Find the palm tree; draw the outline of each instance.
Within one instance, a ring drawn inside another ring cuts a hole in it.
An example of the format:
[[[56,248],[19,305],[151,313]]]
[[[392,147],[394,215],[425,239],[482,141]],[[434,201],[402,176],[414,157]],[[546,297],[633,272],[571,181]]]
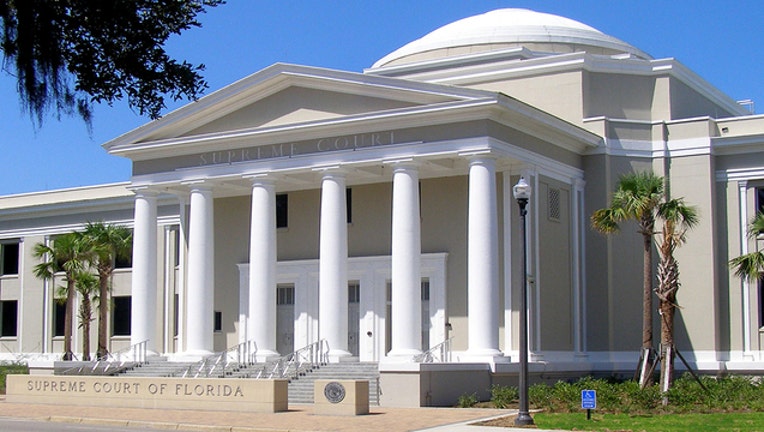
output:
[[[33,256],[37,258],[44,258],[45,260],[34,267],[34,273],[37,278],[52,280],[56,272],[63,272],[66,285],[66,296],[64,340],[64,351],[63,360],[68,361],[73,359],[72,344],[72,328],[74,312],[75,286],[77,275],[84,270],[87,256],[85,243],[80,233],[68,233],[55,238],[51,246],[38,242],[33,249]]]
[[[661,317],[661,378],[660,382],[661,390],[665,395],[671,384],[674,368],[674,317],[677,306],[676,295],[680,285],[678,263],[674,255],[676,248],[686,242],[686,232],[696,226],[699,220],[696,208],[686,205],[680,197],[660,204],[657,213],[658,218],[663,222],[658,248],[660,259],[658,266],[658,287],[655,292],[659,300],[659,313]],[[664,405],[669,401],[664,397],[663,401]]]
[[[97,272],[99,281],[98,298],[98,348],[96,354],[96,359],[104,359],[108,353],[108,337],[107,330],[110,281],[118,259],[130,258],[132,250],[132,231],[125,227],[112,225],[101,222],[91,223],[85,227],[84,235],[88,242],[89,249],[92,254],[91,261]]]
[[[80,322],[79,326],[83,329],[83,352],[82,361],[90,361],[90,324],[93,320],[92,315],[92,299],[94,295],[97,296],[98,290],[98,278],[90,272],[82,272],[77,275],[76,288],[82,299],[80,306],[79,314]]]
[[[729,265],[734,271],[736,276],[751,282],[759,280],[764,274],[764,252],[757,250],[729,260]],[[760,233],[764,232],[764,213],[759,212],[750,223],[747,230],[748,238],[755,239]]]
[[[642,172],[622,176],[619,181],[610,206],[596,211],[591,215],[591,224],[594,229],[605,234],[610,234],[620,231],[619,223],[628,220],[635,220],[638,225],[638,231],[643,237],[643,308],[642,331],[642,350],[640,362],[640,371],[639,382],[643,389],[650,383],[651,377],[647,365],[650,364],[653,353],[652,334],[653,257],[652,238],[654,231],[656,213],[659,205],[664,197],[664,178],[648,172]]]

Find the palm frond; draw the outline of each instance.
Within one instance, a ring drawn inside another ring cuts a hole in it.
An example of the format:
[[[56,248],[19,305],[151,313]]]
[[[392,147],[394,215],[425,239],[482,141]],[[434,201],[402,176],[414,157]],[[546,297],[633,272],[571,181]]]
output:
[[[729,266],[734,270],[734,274],[739,277],[754,282],[764,275],[764,253],[760,251],[755,251],[757,252],[748,253],[732,259],[729,262]]]

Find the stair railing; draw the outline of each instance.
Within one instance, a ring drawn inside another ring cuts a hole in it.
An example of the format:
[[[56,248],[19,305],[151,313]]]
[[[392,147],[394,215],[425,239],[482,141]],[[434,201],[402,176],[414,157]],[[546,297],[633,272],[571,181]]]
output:
[[[232,364],[247,365],[255,364],[256,360],[257,346],[254,340],[241,343],[224,351],[210,355],[205,357],[197,363],[189,367],[183,372],[182,377],[185,378],[191,376],[195,378],[200,377],[208,377],[212,376],[216,373],[224,374],[226,369]]]
[[[148,340],[143,340],[124,349],[113,352],[107,352],[105,358],[92,362],[92,364],[83,365],[71,368],[63,372],[64,375],[104,375],[113,374],[130,367],[140,366],[146,362]]]
[[[413,361],[417,363],[438,363],[451,362],[451,346],[453,337],[451,337],[432,347],[426,351],[413,357]]]
[[[274,362],[268,373],[267,378],[271,379],[276,378],[287,379],[291,379],[309,370],[327,363],[328,359],[329,346],[328,341],[322,339],[298,350],[292,353],[281,357]],[[262,378],[265,371],[261,371],[256,378]]]

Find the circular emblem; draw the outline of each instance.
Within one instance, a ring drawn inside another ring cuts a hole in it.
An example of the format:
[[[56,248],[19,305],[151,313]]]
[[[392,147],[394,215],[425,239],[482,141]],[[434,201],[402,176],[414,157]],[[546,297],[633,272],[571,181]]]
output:
[[[329,402],[334,404],[339,403],[344,399],[346,392],[344,387],[341,383],[337,382],[330,382],[325,386],[324,390],[324,394],[326,398]]]

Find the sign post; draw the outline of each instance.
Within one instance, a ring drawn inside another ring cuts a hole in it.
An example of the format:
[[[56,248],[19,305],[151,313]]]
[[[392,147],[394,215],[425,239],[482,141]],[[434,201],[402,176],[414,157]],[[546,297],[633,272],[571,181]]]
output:
[[[582,390],[581,395],[581,408],[587,410],[587,420],[591,420],[591,410],[596,408],[596,390]]]

